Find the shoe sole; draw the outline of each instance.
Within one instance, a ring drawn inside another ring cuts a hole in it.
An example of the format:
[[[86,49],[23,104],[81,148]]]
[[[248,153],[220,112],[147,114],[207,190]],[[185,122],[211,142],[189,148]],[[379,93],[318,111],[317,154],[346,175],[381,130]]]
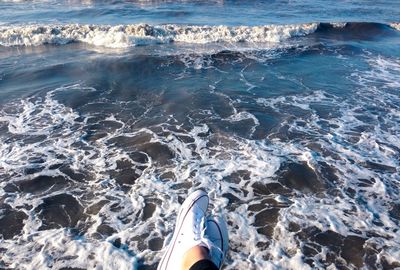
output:
[[[173,236],[166,252],[162,258],[157,269],[158,270],[164,270],[168,269],[168,264],[172,253],[175,247],[176,241],[179,235],[183,222],[185,219],[187,214],[194,205],[200,200],[204,198],[208,198],[204,212],[206,212],[209,202],[208,194],[201,190],[197,190],[189,195],[187,199],[182,203],[179,213],[177,217],[177,222],[175,227]]]

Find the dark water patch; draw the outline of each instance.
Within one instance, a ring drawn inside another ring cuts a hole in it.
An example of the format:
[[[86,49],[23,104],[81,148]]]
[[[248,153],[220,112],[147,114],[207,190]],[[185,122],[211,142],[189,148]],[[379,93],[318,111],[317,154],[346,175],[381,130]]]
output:
[[[220,117],[222,118],[226,118],[230,116],[234,113],[234,110],[232,106],[228,97],[223,96],[214,94],[211,94],[205,91],[202,91],[190,97],[194,99],[189,103],[189,104],[196,108],[206,109],[209,108],[216,114]]]
[[[305,241],[309,239],[310,239],[311,236],[318,234],[322,232],[319,228],[315,227],[305,227],[307,228],[302,228],[301,231],[296,234],[296,235],[300,240]]]
[[[325,147],[319,143],[314,142],[310,142],[306,144],[307,148],[316,152],[327,158],[331,158],[335,160],[341,160],[342,158],[336,153]],[[322,169],[324,166],[325,165],[322,165]]]
[[[336,105],[332,104],[323,104],[313,103],[315,104],[310,104],[310,107],[313,111],[314,109],[319,117],[320,118],[328,120],[333,119],[340,118],[342,114],[341,115],[340,107]]]
[[[44,169],[45,169],[45,167],[37,164],[29,164],[28,166],[24,168],[24,172],[26,175],[31,174],[39,173],[40,172]]]
[[[142,216],[142,220],[144,221],[152,217],[156,209],[156,204],[155,204],[151,202],[145,202],[145,205],[143,209],[142,210],[143,215]]]
[[[374,40],[380,37],[393,35],[397,32],[388,25],[379,23],[365,22],[348,22],[342,27],[336,27],[332,24],[328,23],[320,23],[316,31],[313,36],[332,39],[339,40]]]
[[[272,237],[274,228],[277,222],[279,215],[280,208],[270,208],[268,209],[263,210],[255,215],[255,219],[254,226],[258,228],[257,229],[258,233],[262,234],[268,237]]]
[[[110,236],[117,232],[115,229],[110,226],[106,224],[101,224],[97,227],[96,232],[98,233],[103,237],[105,238]]]
[[[251,60],[244,55],[246,54],[241,53],[241,52],[228,50],[224,50],[217,53],[211,55],[211,59],[212,59],[216,67],[223,70],[225,66],[231,68],[233,63],[239,63],[244,65],[248,64],[243,61],[245,60],[249,61],[254,62],[254,60]]]
[[[109,208],[110,211],[116,213],[120,212],[123,208],[123,207],[120,202],[116,202],[116,203],[111,204]]]
[[[2,137],[3,140],[10,139],[4,136],[3,138],[3,135],[8,134],[9,132],[9,127],[8,129],[9,124],[8,123],[4,121],[0,121],[0,135],[2,135],[3,139]]]
[[[259,182],[257,182],[252,185],[253,190],[256,195],[269,195],[273,194],[286,195],[286,196],[291,194],[291,190],[279,183],[266,183],[266,184]]]
[[[165,17],[171,17],[175,18],[184,17],[188,17],[192,15],[193,13],[193,11],[185,10],[159,10],[158,12],[157,10],[157,15],[159,15]]]
[[[28,158],[28,162],[31,164],[40,164],[45,163],[46,160],[43,157],[33,156]]]
[[[256,127],[254,132],[252,136],[252,139],[258,140],[262,140],[267,138],[274,132],[279,128],[282,122],[282,115],[276,112],[270,108],[263,108],[252,112],[253,115],[257,118],[258,122],[259,125]]]
[[[282,104],[280,107],[281,110],[285,111],[285,113],[289,113],[291,117],[291,118],[296,119],[300,118],[301,119],[306,119],[310,118],[312,114],[308,109],[304,109],[294,105],[288,104]]]
[[[223,197],[228,199],[228,203],[227,208],[229,211],[233,211],[239,206],[243,203],[241,199],[234,195],[230,193],[225,193],[221,195],[223,196]]]
[[[55,163],[57,164],[53,164],[48,167],[49,170],[55,170],[63,167],[64,164],[62,163]],[[67,158],[63,155],[57,154],[57,158],[61,159],[65,159]]]
[[[89,173],[85,172],[80,172],[73,169],[69,166],[61,166],[61,168],[59,170],[66,175],[72,180],[77,182],[81,182],[93,180],[93,176],[92,178]]]
[[[327,232],[323,232],[319,233],[312,237],[312,241],[313,240],[317,243],[323,246],[329,247],[335,252],[339,253],[344,237],[341,235],[333,231],[325,231]]]
[[[163,245],[163,239],[158,237],[154,238],[153,238],[148,241],[148,245],[150,250],[154,251],[158,251],[162,249]]]
[[[239,184],[241,181],[245,181],[250,180],[251,172],[246,170],[239,170],[232,173],[228,176],[226,176],[221,180],[225,182]]]
[[[138,179],[140,176],[133,169],[129,169],[121,172],[114,172],[110,173],[110,176],[120,185],[126,185],[130,186],[135,184],[137,178]]]
[[[377,181],[373,178],[368,179],[364,179],[360,178],[361,179],[357,179],[359,183],[358,184],[359,187],[372,187],[376,182]]]
[[[393,203],[393,205],[392,205],[390,210],[389,211],[390,217],[398,221],[400,221],[400,203]]]
[[[81,204],[77,200],[74,196],[67,194],[60,194],[50,197],[44,198],[42,204],[35,208],[35,211],[38,215],[42,222],[42,224],[39,230],[44,230],[67,227],[75,227],[79,220],[83,220],[85,216],[83,212],[84,210]]]
[[[101,91],[95,91],[91,88],[87,88],[77,85],[76,88],[72,86],[67,88],[69,90],[59,91],[55,92],[54,96],[56,100],[60,101],[66,106],[75,110],[79,108],[86,107],[90,103],[97,100],[102,93]],[[99,110],[102,110],[102,107],[98,107]],[[84,74],[88,71],[83,71]]]
[[[210,128],[214,130],[219,133],[226,134],[227,136],[232,135],[250,139],[251,134],[252,135],[255,124],[254,120],[250,118],[246,118],[248,119],[244,119],[237,121],[226,121],[224,120],[220,121],[216,121],[212,123],[209,123]]]
[[[25,221],[28,217],[25,213],[21,211],[17,211],[13,209],[7,204],[2,204],[0,210],[1,210],[0,221],[0,236],[2,236],[4,240],[5,239],[10,239],[14,237],[15,235],[19,235],[21,232],[23,228],[24,224],[24,219]]]
[[[317,57],[322,55],[325,56],[331,56],[336,58],[339,56],[348,56],[363,55],[363,48],[352,44],[333,43],[326,43],[318,42],[319,40],[316,42],[305,45],[295,46],[287,49],[277,50],[280,54],[283,59],[287,58],[304,57]],[[281,57],[276,60],[268,61],[268,63],[272,63],[276,61],[281,61]],[[314,33],[309,36],[311,39],[317,35]],[[338,73],[343,71],[337,70],[331,70]],[[332,68],[332,66],[329,67]]]
[[[143,107],[135,105],[132,101],[143,100],[152,103],[157,100],[154,95],[161,93],[165,88],[160,86],[169,84],[168,80],[172,79],[170,74],[160,67],[166,66],[171,61],[170,57],[163,57],[148,55],[135,55],[122,58],[117,61],[113,61],[116,59],[104,58],[91,62],[87,68],[93,72],[87,77],[95,89],[100,89],[105,95],[104,90],[109,91],[107,97],[113,101],[126,102],[131,102],[134,110],[138,110],[143,114]],[[91,104],[90,112],[95,112],[100,108],[105,106],[112,103],[108,101],[103,104]],[[89,107],[85,106],[85,111]]]
[[[341,269],[353,269],[354,267],[358,269],[364,267],[365,261],[366,250],[364,246],[366,239],[356,235],[351,235],[345,236],[330,230],[324,232],[317,228],[313,227],[304,228],[296,235],[305,243],[302,247],[303,253],[307,259],[305,260],[310,266],[315,267],[315,260],[317,260],[318,264],[326,267],[333,263],[337,267]],[[328,248],[326,258],[322,258],[317,255],[322,251],[322,247]]]
[[[33,144],[42,142],[46,140],[47,136],[45,135],[31,135],[27,136],[24,136],[22,139],[22,141],[26,144]]]
[[[363,121],[371,123],[371,124],[364,124],[358,125],[351,128],[351,130],[356,137],[360,138],[362,133],[366,132],[371,133],[374,131],[375,127],[376,126],[372,125],[372,124],[376,124],[376,120],[374,119],[372,119],[369,121],[365,119],[363,119]]]
[[[114,247],[119,248],[121,248],[121,243],[122,245],[121,240],[120,238],[116,238],[112,243]]]
[[[101,119],[95,119],[91,120],[96,123],[89,123],[94,125],[92,129],[96,129],[100,127],[98,124],[97,120],[102,121],[104,116],[107,116],[112,115],[121,110],[121,106],[119,104],[115,104],[111,102],[108,100],[103,100],[99,101],[96,101],[88,103],[85,104],[84,107],[78,108],[78,110],[77,111],[83,114],[88,114],[100,115]],[[88,125],[89,129],[92,126]]]
[[[191,182],[187,181],[186,182],[175,184],[174,184],[170,187],[174,190],[182,190],[180,189],[186,190],[190,189],[193,185]]]
[[[23,94],[25,96],[33,93],[33,91],[54,89],[63,84],[68,84],[71,80],[71,78],[77,78],[80,74],[74,74],[79,72],[80,68],[72,64],[64,63],[65,64],[49,65],[43,67],[35,66],[27,68],[21,66],[18,70],[14,70],[5,76],[0,81],[0,88],[7,89],[6,93],[13,93],[10,95],[15,95],[15,93]],[[29,84],[21,84],[22,81],[29,82]]]
[[[4,192],[8,193],[12,193],[20,191],[19,190],[18,186],[13,183],[7,183],[3,188]]]
[[[169,180],[173,181],[176,180],[176,177],[174,173],[170,171],[166,171],[168,172],[164,172],[158,177],[161,179],[165,180]]]
[[[122,123],[114,121],[106,120],[102,121],[101,121],[96,124],[95,124],[88,126],[91,129],[104,131],[110,133],[122,127]]]
[[[84,140],[90,142],[94,142],[107,136],[109,134],[106,132],[99,131],[93,130],[88,130],[84,133],[86,134],[82,136],[82,140]]]
[[[260,203],[252,204],[248,206],[248,210],[254,212],[259,212],[264,209],[267,208],[276,208],[280,209],[281,208],[285,208],[289,206],[292,202],[289,200],[283,201],[285,202],[277,201],[276,199],[266,197],[268,198],[263,199]]]
[[[293,222],[289,222],[288,226],[288,230],[291,232],[299,232],[301,230],[301,226],[298,224]]]
[[[309,167],[306,163],[284,163],[281,167],[277,173],[277,180],[286,187],[290,189],[295,189],[307,193],[311,192],[312,193],[319,193],[325,191],[325,185],[314,171],[314,170]]]
[[[379,163],[371,161],[367,161],[360,164],[360,165],[378,172],[385,173],[396,173],[397,171],[398,170],[394,167]]]
[[[364,263],[364,258],[363,260],[365,253],[363,247],[366,240],[366,239],[362,238],[358,236],[350,235],[345,238],[343,242],[343,246],[342,250],[341,255],[347,262],[359,268],[363,267]]]
[[[22,192],[29,193],[33,193],[35,194],[45,192],[51,192],[64,189],[70,185],[70,181],[64,177],[62,176],[53,176],[41,175],[32,179],[19,181],[15,183],[20,191]]]
[[[139,250],[146,250],[148,247],[148,242],[146,241],[144,241],[148,238],[149,234],[147,233],[143,233],[145,234],[133,236],[130,240],[136,242],[138,246]]]
[[[346,195],[350,196],[349,197],[354,199],[357,193],[356,190],[352,189],[354,188],[348,187],[345,191]]]
[[[128,149],[132,148],[134,146],[143,144],[147,143],[151,140],[152,136],[150,134],[146,133],[139,133],[138,135],[130,137],[124,136],[120,136],[113,138],[108,141],[111,144],[121,148]]]
[[[153,161],[161,165],[164,165],[172,163],[172,159],[173,159],[175,155],[173,151],[166,145],[156,142],[154,143],[149,143],[138,146],[139,150],[146,153],[150,156]]]
[[[85,209],[85,213],[89,215],[97,215],[99,212],[103,207],[105,205],[111,201],[108,200],[101,200],[89,206]]]
[[[256,203],[258,204],[252,204],[247,207],[247,210],[253,212],[258,212],[264,209],[265,207],[266,206],[260,203]]]
[[[275,138],[279,139],[283,141],[293,141],[306,140],[310,140],[314,139],[312,135],[305,132],[296,130],[297,129],[292,129],[292,125],[290,124],[286,124],[284,121],[280,126],[273,130],[273,134],[272,132],[268,137],[270,139],[275,139]]]
[[[145,153],[141,152],[128,152],[129,157],[134,161],[145,165],[141,166],[143,167],[139,166],[140,170],[141,169],[147,168],[144,166],[149,162],[149,158]]]
[[[319,162],[318,163],[318,170],[320,175],[324,178],[325,182],[326,183],[330,183],[331,186],[335,186],[335,182],[336,184],[339,180],[338,176],[336,175],[337,171],[337,169],[333,167],[328,165],[326,162],[321,161]]]
[[[189,136],[183,135],[176,135],[176,139],[177,138],[181,141],[186,144],[194,143],[195,141],[195,139]]]
[[[321,250],[320,246],[317,245],[313,245],[313,243],[305,243],[302,248],[302,251],[305,257],[303,261],[312,267],[316,267],[316,266],[313,259],[311,258],[317,255],[321,252]]]
[[[129,161],[130,160],[122,159],[124,160],[119,160],[116,162],[117,166],[116,170],[112,170],[108,172],[111,178],[115,179],[116,182],[121,185],[132,185],[135,183],[136,179],[140,177],[141,176],[137,173],[136,166]]]

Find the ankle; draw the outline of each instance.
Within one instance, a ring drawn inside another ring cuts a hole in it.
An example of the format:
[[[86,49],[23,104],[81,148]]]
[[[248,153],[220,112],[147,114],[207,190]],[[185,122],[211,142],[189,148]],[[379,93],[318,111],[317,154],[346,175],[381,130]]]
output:
[[[182,262],[182,270],[188,270],[193,265],[197,262],[205,259],[210,260],[209,254],[209,250],[205,247],[201,246],[195,246],[191,248],[184,254]]]

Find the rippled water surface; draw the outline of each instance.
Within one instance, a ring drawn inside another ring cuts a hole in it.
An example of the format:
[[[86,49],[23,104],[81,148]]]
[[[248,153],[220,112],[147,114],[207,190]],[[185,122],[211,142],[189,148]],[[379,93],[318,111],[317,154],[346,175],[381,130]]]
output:
[[[246,3],[234,1],[0,1],[0,269],[155,269],[172,234],[177,210],[189,192],[201,188],[210,193],[210,214],[224,215],[228,223],[230,246],[224,269],[395,269],[400,267],[400,139],[400,4],[396,1],[258,1]]]

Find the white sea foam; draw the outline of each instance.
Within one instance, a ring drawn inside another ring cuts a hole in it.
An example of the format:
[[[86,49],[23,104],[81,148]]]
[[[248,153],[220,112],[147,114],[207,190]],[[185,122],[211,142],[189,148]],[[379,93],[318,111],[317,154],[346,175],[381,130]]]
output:
[[[324,90],[270,98],[259,98],[254,105],[284,116],[280,125],[286,132],[275,131],[267,140],[250,140],[213,131],[208,124],[194,124],[189,128],[181,126],[174,121],[158,124],[152,127],[129,130],[129,126],[116,115],[81,114],[57,101],[56,93],[96,90],[78,85],[62,87],[48,93],[41,98],[31,98],[9,104],[0,111],[0,124],[5,125],[10,139],[0,145],[0,174],[12,175],[9,181],[16,182],[41,175],[66,175],[54,166],[61,163],[71,166],[76,171],[90,173],[90,180],[79,182],[65,190],[36,195],[20,192],[9,195],[5,202],[15,209],[20,209],[28,216],[21,235],[0,242],[0,247],[4,249],[1,260],[6,266],[24,269],[39,269],[68,267],[133,269],[138,265],[140,259],[151,265],[157,263],[161,256],[160,247],[151,247],[150,242],[170,239],[179,205],[178,198],[199,187],[209,191],[214,214],[223,212],[229,223],[230,248],[226,269],[311,269],[304,261],[302,249],[307,242],[299,238],[298,231],[289,228],[293,222],[301,229],[315,228],[323,232],[330,230],[345,237],[355,235],[367,239],[364,244],[371,252],[378,249],[377,266],[384,260],[397,262],[400,244],[398,226],[388,213],[388,205],[397,200],[399,172],[398,150],[400,145],[397,135],[400,131],[399,97],[390,92],[397,89],[392,80],[398,76],[398,59],[371,57],[365,60],[370,66],[369,71],[356,71],[350,78],[357,86],[353,97],[347,99],[328,94]],[[62,228],[39,231],[42,222],[34,210],[43,200],[43,196],[57,195],[62,192],[72,193],[86,209],[106,199],[110,201],[82,221],[86,226],[85,234],[80,235]],[[321,161],[331,168],[336,179],[330,179],[332,194],[315,194],[293,190],[293,194],[269,194],[257,195],[252,188],[254,184],[276,184],[279,170],[287,162],[304,163],[315,173],[326,173],[326,168],[320,168]],[[133,139],[144,134],[149,137],[136,145],[156,143],[167,147],[174,154],[169,163],[161,165],[148,152],[118,145],[116,138]],[[130,161],[138,176],[128,190],[124,190],[108,172],[115,171],[121,161]],[[258,232],[255,223],[257,213],[278,206],[279,212],[270,237]],[[232,99],[224,93],[220,93],[233,108],[231,116],[219,120],[234,123],[251,118],[256,128],[260,123],[254,114],[239,110],[242,101]],[[117,126],[112,129],[107,129],[105,135],[91,140],[85,139],[91,123],[98,125],[106,123]],[[30,165],[26,160],[41,157],[44,170],[26,176],[24,172]],[[323,269],[328,267],[322,263],[328,256],[328,249],[324,247],[314,256],[315,268]],[[115,230],[111,235],[95,238],[101,224],[108,224]],[[391,170],[367,168],[368,161],[385,165]],[[315,105],[331,108],[327,117],[319,114]],[[287,106],[307,112],[306,116],[293,116]],[[297,141],[285,136],[290,132],[308,135]],[[155,210],[150,216],[142,210],[151,203]],[[230,194],[240,199],[240,203],[233,203],[223,194]],[[23,141],[29,136],[45,136],[37,141]],[[132,158],[133,153],[144,154],[143,160]],[[112,244],[119,238],[123,246],[118,248]],[[354,196],[346,194],[349,189],[354,190]],[[249,210],[257,204],[261,210]],[[245,176],[233,176],[241,171]],[[366,179],[370,184],[359,185]],[[7,183],[3,181],[0,185],[3,189]],[[370,126],[361,131],[356,128]],[[218,87],[209,87],[216,92]]]
[[[336,183],[343,192],[343,187],[351,187],[364,200],[369,203],[363,204],[353,203],[353,198],[347,196],[324,199],[322,205],[317,198],[306,197],[296,199],[294,204],[281,212],[280,218],[275,230],[275,235],[271,249],[276,252],[274,257],[280,260],[280,265],[285,267],[289,265],[294,257],[285,255],[298,248],[294,234],[287,227],[290,221],[302,224],[303,228],[315,227],[323,231],[330,230],[345,236],[352,235],[358,230],[363,232],[374,231],[379,235],[386,235],[393,239],[400,239],[397,231],[390,228],[397,228],[396,222],[389,218],[385,205],[393,200],[399,189],[391,184],[399,178],[399,172],[397,168],[393,174],[362,168],[359,164],[365,164],[369,161],[374,161],[388,166],[393,169],[399,167],[395,149],[399,147],[398,142],[393,142],[392,137],[399,132],[399,111],[395,104],[400,101],[399,97],[386,92],[386,88],[398,87],[395,83],[399,71],[396,59],[382,59],[382,56],[366,59],[371,65],[371,71],[363,72],[357,72],[352,75],[361,86],[358,93],[362,100],[344,102],[338,98],[319,91],[309,95],[272,98],[273,99],[259,99],[258,102],[278,112],[284,112],[285,106],[289,105],[313,112],[308,118],[305,124],[297,125],[295,120],[288,123],[292,131],[307,134],[313,134],[313,143],[319,144],[330,153],[337,153],[338,157],[330,156],[326,157],[312,150],[316,155],[307,155],[307,162],[315,164],[319,161],[324,161],[335,169],[340,182]],[[374,114],[363,108],[372,104],[392,109],[382,112],[380,123],[390,125],[390,129],[386,130],[376,127],[369,131],[362,131],[357,141],[353,142],[354,130],[369,123],[359,119],[360,114],[374,118]],[[376,246],[382,250],[382,258],[389,260],[399,252],[397,240],[384,247],[381,238],[373,237],[368,240],[368,245]],[[285,141],[276,140],[275,143],[289,156],[294,154],[302,157],[310,151],[305,142],[301,144],[292,144]],[[317,104],[329,106],[338,106],[340,118],[321,119],[311,106]],[[321,128],[320,121],[327,121],[332,124],[327,135],[314,131]],[[360,187],[358,179],[375,179],[369,187]],[[377,215],[383,226],[377,226],[375,222]],[[371,87],[372,82],[379,83],[380,87]],[[350,215],[343,215],[343,211],[351,213]],[[319,256],[326,256],[323,251]]]
[[[346,27],[347,23],[345,22],[334,22],[330,24],[335,28],[342,28]]]
[[[399,31],[400,31],[400,23],[398,22],[393,22],[395,23],[390,23],[390,26],[395,29]]]
[[[375,68],[367,72],[362,74],[362,76],[355,73],[354,76],[358,77],[360,82],[364,85],[372,84],[377,83],[381,85],[383,81],[382,87],[396,89],[400,89],[400,60],[396,59],[389,59],[382,56],[379,56],[374,58],[368,59],[368,63]]]
[[[101,46],[115,48],[125,48],[137,45],[175,42],[190,43],[212,43],[225,42],[229,43],[244,42],[262,43],[271,42],[279,42],[292,37],[307,35],[313,32],[317,29],[318,24],[314,23],[309,24],[287,25],[276,25],[256,26],[252,27],[246,26],[231,27],[227,26],[197,26],[167,25],[154,25],[142,24],[110,26],[106,25],[81,25],[77,24],[59,25],[34,25],[12,26],[0,26],[0,45],[5,46],[36,46],[44,44],[65,44],[73,42],[81,42],[97,46]]]

